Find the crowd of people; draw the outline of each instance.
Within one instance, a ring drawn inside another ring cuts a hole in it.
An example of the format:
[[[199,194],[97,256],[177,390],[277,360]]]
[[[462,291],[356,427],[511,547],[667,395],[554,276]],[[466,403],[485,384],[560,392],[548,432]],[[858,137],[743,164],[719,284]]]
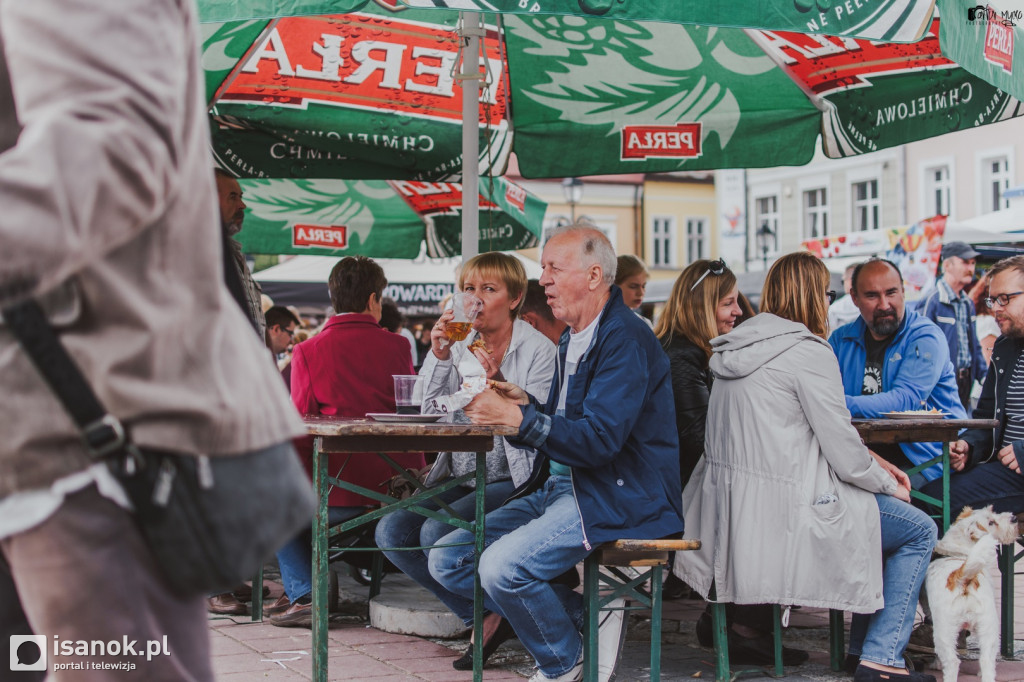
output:
[[[771,664],[773,604],[835,608],[855,613],[846,665],[858,682],[899,679],[928,682],[929,675],[905,669],[903,654],[912,633],[925,569],[938,534],[934,520],[911,502],[911,488],[937,495],[941,466],[919,466],[938,455],[941,443],[864,446],[850,419],[923,409],[966,418],[988,368],[980,345],[992,335],[975,326],[975,305],[983,305],[1000,329],[992,360],[1010,380],[985,382],[975,415],[1003,417],[999,433],[968,433],[951,448],[953,506],[993,504],[1016,512],[1024,497],[1014,448],[1024,447],[1023,371],[1014,374],[1024,327],[1009,311],[1024,285],[1024,257],[999,263],[980,283],[973,283],[976,253],[963,243],[946,244],[937,290],[916,305],[907,303],[898,266],[876,257],[850,267],[843,278],[847,296],[837,302],[823,261],[806,252],[782,256],[767,273],[758,315],[739,290],[736,277],[722,261],[695,260],[679,276],[655,325],[639,314],[649,273],[639,258],[619,256],[599,230],[575,225],[556,232],[543,248],[541,280],[529,281],[518,259],[491,252],[469,259],[458,272],[456,290],[476,294],[484,303],[468,338],[448,344],[449,308],[423,330],[431,343],[419,357],[425,412],[435,398],[459,391],[466,357],[476,358],[491,386],[446,420],[516,426],[518,436],[495,439],[486,464],[487,547],[478,566],[485,593],[484,660],[509,638],[517,637],[537,661],[536,682],[579,679],[582,673],[582,603],[576,566],[599,543],[619,536],[701,538],[702,550],[677,555],[665,589],[669,598],[688,593],[725,602],[731,660],[743,664]],[[351,415],[394,410],[390,375],[412,373],[418,349],[383,318],[384,273],[368,258],[351,257],[338,262],[328,282],[336,314],[308,341],[291,347],[291,393],[300,413]],[[392,563],[436,596],[468,626],[472,624],[473,549],[465,531],[405,509],[382,518],[375,539]],[[310,625],[309,537],[300,537],[278,554],[287,593],[266,609],[275,625]],[[473,453],[439,452],[424,480],[428,488],[474,470]],[[610,678],[625,627],[621,615],[601,621],[601,680]],[[273,307],[266,314],[268,348],[279,353],[299,320]],[[471,482],[451,488],[431,509],[471,515],[475,494]],[[369,509],[373,501],[336,491],[329,502],[334,523]],[[388,477],[351,462],[344,476],[371,488]],[[712,645],[710,607],[695,623],[700,644]],[[783,664],[801,665],[808,652],[783,646]],[[472,668],[471,648],[452,664],[463,671]],[[408,457],[410,469],[424,465],[420,457]]]

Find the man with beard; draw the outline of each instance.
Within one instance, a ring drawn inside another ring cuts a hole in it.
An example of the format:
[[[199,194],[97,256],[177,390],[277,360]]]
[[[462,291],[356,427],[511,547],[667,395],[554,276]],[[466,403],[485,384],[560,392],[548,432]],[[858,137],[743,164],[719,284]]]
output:
[[[955,418],[966,418],[966,413],[961,403],[945,337],[934,323],[917,313],[905,310],[904,290],[902,276],[897,266],[888,260],[871,259],[857,266],[852,275],[851,296],[860,313],[859,318],[835,331],[829,340],[839,360],[847,406],[854,418],[879,418],[890,412],[937,409]],[[875,452],[903,469],[925,462],[941,454],[941,443],[903,443],[875,446]],[[934,465],[910,478],[916,489],[941,476],[941,465]]]
[[[242,191],[237,180],[227,172],[219,168],[214,168],[222,228],[224,264],[226,283],[233,296],[252,323],[262,341],[266,337],[266,324],[261,301],[261,291],[258,285],[253,279],[244,258],[241,245],[234,237],[241,231],[246,207],[242,198]]]
[[[1024,256],[1015,256],[999,261],[991,270],[988,302],[1002,334],[995,343],[991,363],[974,416],[980,419],[999,419],[999,426],[995,429],[970,429],[961,434],[961,439],[950,444],[950,463],[955,472],[950,481],[950,505],[955,511],[967,506],[976,508],[991,504],[997,512],[1024,510],[1024,478],[1021,474],[1021,463],[1024,459],[1024,296]],[[934,495],[936,488],[941,496],[941,488],[929,483],[924,492]]]

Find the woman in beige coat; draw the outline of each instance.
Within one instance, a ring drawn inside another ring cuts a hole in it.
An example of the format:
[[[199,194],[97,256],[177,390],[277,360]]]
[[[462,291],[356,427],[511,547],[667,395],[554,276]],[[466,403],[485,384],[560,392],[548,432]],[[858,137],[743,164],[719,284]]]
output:
[[[762,313],[712,341],[714,354],[709,365],[716,379],[708,411],[705,453],[683,494],[686,536],[703,540],[703,550],[677,554],[676,572],[705,596],[714,582],[718,600],[740,604],[778,603],[840,609],[868,615],[854,619],[849,652],[859,659],[855,682],[890,680],[933,681],[931,676],[905,671],[902,655],[911,632],[918,595],[936,537],[936,527],[927,515],[909,505],[909,480],[899,469],[876,457],[862,444],[845,405],[837,360],[826,341],[829,273],[819,259],[808,253],[792,253],[778,260],[769,271],[762,295]]]

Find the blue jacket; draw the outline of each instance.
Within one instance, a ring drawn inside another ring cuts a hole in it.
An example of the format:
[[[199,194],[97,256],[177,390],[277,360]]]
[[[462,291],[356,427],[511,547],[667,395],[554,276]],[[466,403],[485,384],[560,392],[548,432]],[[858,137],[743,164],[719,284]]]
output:
[[[966,413],[960,401],[947,343],[939,328],[931,321],[915,312],[906,311],[904,320],[885,352],[881,394],[861,395],[866,358],[865,335],[868,331],[862,317],[834,331],[829,340],[839,360],[847,406],[854,418],[878,418],[888,412],[922,409],[923,400],[926,409],[939,409],[954,418],[966,418]],[[941,443],[900,443],[901,448],[909,460],[916,465],[941,454]],[[941,476],[941,465],[935,465],[921,472],[929,481]]]
[[[920,314],[932,320],[945,335],[950,353],[950,358],[955,367],[958,340],[956,328],[956,315],[954,307],[945,288],[937,286],[935,291],[922,302],[918,308]],[[971,360],[971,378],[980,382],[984,380],[987,368],[977,335],[977,330],[975,325],[976,317],[974,302],[967,298],[968,308],[968,320],[967,331]]]
[[[548,474],[549,458],[572,468],[572,483],[583,526],[584,545],[589,549],[602,542],[625,537],[646,539],[664,537],[683,531],[677,431],[668,357],[649,327],[623,303],[620,289],[613,285],[591,345],[579,361],[575,374],[568,378],[565,416],[556,416],[569,338],[568,330],[560,338],[558,363],[546,404],[543,408],[534,400],[522,407],[523,419],[517,440],[538,450],[531,479],[521,489],[531,489]]]

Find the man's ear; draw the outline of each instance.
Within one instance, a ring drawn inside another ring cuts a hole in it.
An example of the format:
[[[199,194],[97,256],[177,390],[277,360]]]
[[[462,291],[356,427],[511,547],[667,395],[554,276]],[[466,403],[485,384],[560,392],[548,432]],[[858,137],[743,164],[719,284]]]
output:
[[[588,270],[588,288],[592,291],[602,284],[603,278],[603,272],[601,266],[595,263]]]

